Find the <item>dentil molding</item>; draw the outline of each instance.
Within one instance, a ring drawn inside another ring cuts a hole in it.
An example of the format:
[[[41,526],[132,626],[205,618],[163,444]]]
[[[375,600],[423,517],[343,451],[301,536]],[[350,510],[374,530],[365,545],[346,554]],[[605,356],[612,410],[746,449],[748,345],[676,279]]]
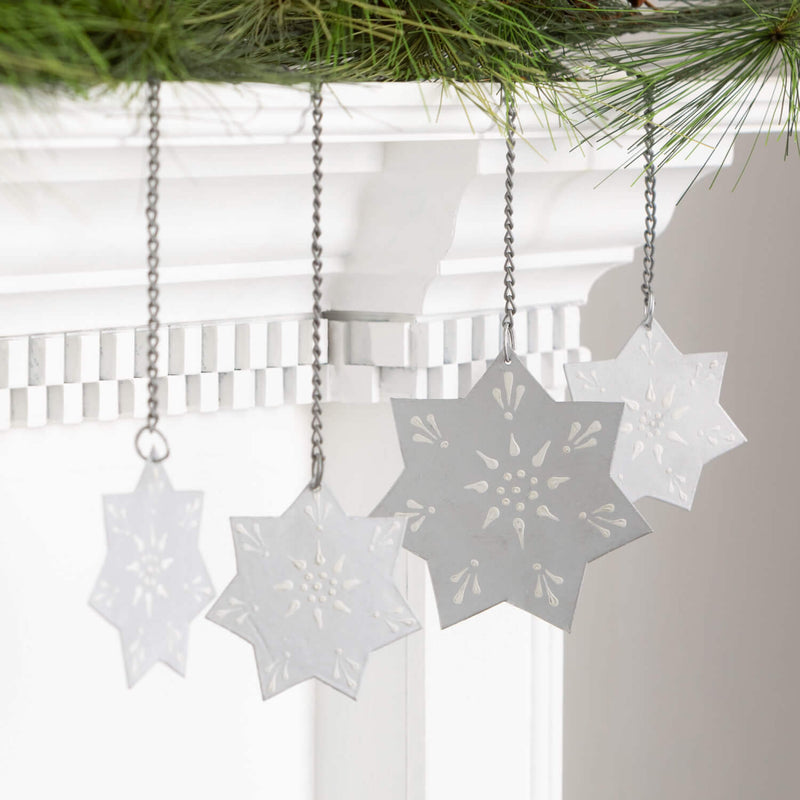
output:
[[[326,319],[322,323],[323,399],[327,401],[371,403],[394,397],[452,398],[465,395],[499,351],[501,316],[497,313],[413,321],[391,320]],[[89,331],[27,335],[0,339],[0,430],[12,427],[36,427],[52,422],[70,423],[131,417],[142,418],[147,415],[147,328],[117,328]],[[311,319],[263,319],[171,324],[162,331],[160,395],[166,414],[311,403]],[[540,381],[556,395],[564,392],[563,364],[588,358],[588,352],[579,346],[579,309],[575,305],[519,309],[516,318],[517,351]]]

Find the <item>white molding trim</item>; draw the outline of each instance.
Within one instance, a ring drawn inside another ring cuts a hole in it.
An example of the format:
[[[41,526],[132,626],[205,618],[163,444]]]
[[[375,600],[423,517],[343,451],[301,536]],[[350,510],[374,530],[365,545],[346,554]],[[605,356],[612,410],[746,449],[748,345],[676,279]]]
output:
[[[326,92],[324,127],[325,204],[323,218],[327,310],[367,317],[481,314],[495,293],[505,146],[496,126],[435,85],[384,84],[334,87]],[[310,178],[308,100],[305,91],[279,87],[164,86],[160,214],[164,321],[171,324],[214,320],[302,316],[308,312],[309,222]],[[84,100],[20,95],[0,89],[0,214],[4,221],[3,264],[0,270],[0,337],[142,325],[145,160],[141,98],[110,92]],[[539,111],[523,105],[519,115],[525,139],[518,144],[516,171],[516,260],[520,306],[584,302],[594,281],[606,270],[631,260],[641,238],[641,185],[634,185],[637,169],[617,170],[635,136],[597,150],[575,149],[569,133]],[[659,227],[667,225],[676,199],[704,163],[707,152],[700,146],[659,173]],[[720,149],[707,165],[713,170],[726,161]]]
[[[418,320],[376,320],[344,319],[324,320],[322,335],[324,400],[348,403],[375,403],[392,397],[451,398],[465,395],[499,351],[501,322],[499,313]],[[146,328],[125,328],[0,338],[0,430],[16,427],[37,427],[45,424],[146,417],[147,411]],[[311,319],[307,318],[236,320],[171,325],[162,330],[160,373],[162,406],[166,415],[311,403]],[[557,396],[564,389],[563,365],[568,361],[585,360],[589,354],[580,347],[578,334],[579,308],[574,305],[519,309],[516,318],[517,350],[537,378]]]

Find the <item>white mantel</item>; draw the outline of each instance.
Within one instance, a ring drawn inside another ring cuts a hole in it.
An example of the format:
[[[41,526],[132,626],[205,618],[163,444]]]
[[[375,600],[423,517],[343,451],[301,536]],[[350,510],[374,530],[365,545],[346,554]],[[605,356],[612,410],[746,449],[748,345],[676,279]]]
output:
[[[326,398],[349,404],[380,402],[390,396],[453,397],[465,392],[499,350],[504,142],[493,123],[433,85],[336,86],[325,98],[323,226],[327,355]],[[300,90],[265,87],[218,88],[191,86],[163,88],[161,217],[166,350],[161,361],[168,414],[306,403],[310,393],[310,161],[308,96]],[[0,266],[0,429],[145,415],[143,314],[145,304],[144,147],[142,101],[105,93],[86,101],[40,97],[33,105],[5,91],[0,94],[0,208],[3,248]],[[561,800],[561,634],[513,609],[498,609],[441,634],[422,563],[410,558],[404,581],[427,630],[396,651],[392,669],[405,683],[402,723],[386,730],[385,719],[395,706],[390,687],[374,689],[365,705],[348,704],[325,688],[285,699],[278,714],[285,724],[314,725],[307,762],[316,776],[291,795],[267,782],[263,785],[283,800],[481,800],[493,791],[506,800]],[[632,262],[643,232],[642,188],[635,169],[617,171],[633,138],[598,151],[574,148],[567,132],[523,106],[519,113],[524,137],[517,150],[515,203],[519,354],[556,398],[564,397],[563,363],[588,356],[580,341],[580,310],[594,281],[607,269]],[[659,173],[659,233],[669,223],[676,201],[708,156],[701,146]],[[403,774],[403,785],[369,785],[358,767],[368,762],[370,774]],[[713,170],[724,162],[724,148],[707,165]],[[510,772],[502,758],[511,752],[516,759]],[[499,670],[504,682],[487,685]]]
[[[323,243],[330,336],[328,399],[368,403],[390,396],[448,396],[465,391],[497,349],[504,146],[500,132],[490,120],[432,84],[339,86],[325,94]],[[163,267],[163,322],[169,326],[169,351],[162,364],[170,414],[308,401],[310,172],[308,99],[303,90],[247,86],[236,88],[189,85],[163,87],[161,220]],[[0,428],[143,415],[144,124],[140,96],[101,94],[86,102],[41,96],[32,101],[4,91],[0,97],[0,217],[3,221],[3,254],[0,269],[0,400]],[[519,350],[532,355],[530,367],[555,391],[563,387],[562,362],[579,357],[578,312],[596,278],[611,267],[631,261],[642,234],[641,186],[635,169],[617,170],[633,137],[602,149],[576,148],[570,133],[537,109],[520,107],[523,138],[517,149],[515,204]],[[659,231],[668,224],[676,200],[708,156],[700,146],[659,175]],[[725,152],[720,148],[707,167],[717,169]]]
[[[501,203],[496,200],[505,164],[501,133],[491,121],[434,86],[340,86],[325,99],[325,179],[324,237],[329,308],[363,317],[373,314],[413,317],[494,310]],[[306,314],[307,310],[309,174],[307,94],[295,89],[166,87],[163,91],[161,220],[164,274],[169,322]],[[4,219],[8,222],[0,287],[0,334],[30,333],[31,319],[20,318],[10,297],[23,293],[45,294],[51,312],[32,329],[41,332],[136,325],[141,322],[142,211],[144,170],[141,99],[107,95],[83,103],[41,97],[34,107],[4,95],[0,123]],[[518,282],[523,306],[584,300],[593,280],[611,265],[629,261],[640,239],[640,190],[629,186],[637,174],[632,170],[609,175],[624,159],[632,138],[598,151],[574,149],[568,132],[538,111],[522,105],[519,120],[526,141],[518,146],[516,188]],[[668,223],[675,200],[707,155],[702,148],[661,176],[660,222]]]

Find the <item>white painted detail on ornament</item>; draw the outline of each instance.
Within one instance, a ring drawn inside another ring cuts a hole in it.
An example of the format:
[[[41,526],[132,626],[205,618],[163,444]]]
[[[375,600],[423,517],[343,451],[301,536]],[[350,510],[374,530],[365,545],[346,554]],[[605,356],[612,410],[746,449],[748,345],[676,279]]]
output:
[[[536,573],[536,585],[534,591],[535,598],[541,599],[546,595],[547,601],[550,606],[556,608],[559,604],[559,600],[550,585],[559,586],[564,582],[562,577],[554,574],[542,566],[539,562],[533,563],[533,569]]]
[[[473,595],[481,595],[481,590],[478,577],[478,569],[480,565],[478,559],[471,559],[469,565],[450,577],[451,583],[461,583],[451,601],[457,605],[462,604],[468,587]]]
[[[436,513],[436,509],[434,505],[425,506],[412,499],[406,501],[407,511],[397,512],[395,516],[399,518],[406,518],[409,522],[408,529],[415,533],[421,529],[428,517]]]
[[[605,538],[610,538],[612,534],[611,527],[624,528],[628,525],[626,518],[611,518],[601,515],[608,514],[613,514],[617,508],[614,503],[608,503],[603,505],[591,512],[580,511],[579,519],[585,522]]]
[[[443,438],[440,430],[436,422],[435,415],[429,413],[425,418],[425,422],[418,416],[413,416],[410,421],[410,424],[422,432],[417,432],[412,435],[412,441],[427,444],[438,445],[441,449],[445,449],[449,446],[449,442]]]
[[[289,560],[299,574],[275,584],[273,588],[276,592],[288,592],[289,604],[284,616],[288,617],[293,615],[303,607],[308,608],[320,630],[324,629],[325,612],[329,609],[342,613],[351,614],[351,608],[338,596],[341,591],[347,594],[362,583],[361,578],[343,578],[342,573],[346,559],[344,555],[340,556],[329,569],[322,568],[326,562],[321,542],[317,541],[315,558],[312,567],[306,560],[291,558]]]

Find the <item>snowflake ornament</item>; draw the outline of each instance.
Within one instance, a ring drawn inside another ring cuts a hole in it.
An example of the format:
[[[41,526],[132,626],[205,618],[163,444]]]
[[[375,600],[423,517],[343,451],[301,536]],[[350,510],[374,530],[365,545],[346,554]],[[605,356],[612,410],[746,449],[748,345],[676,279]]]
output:
[[[313,676],[355,699],[370,652],[419,630],[420,625],[395,586],[392,575],[405,532],[405,520],[347,518],[333,496],[324,487],[317,490],[305,489],[281,518],[231,518],[238,572],[206,616],[251,643],[254,648],[262,694],[264,700]]]
[[[586,563],[651,531],[610,477],[610,464],[623,408],[622,404],[554,402],[514,355],[508,365],[501,354],[464,400],[393,400],[393,410],[406,469],[373,514],[380,516],[392,515],[409,523],[405,547],[428,561],[441,623],[444,628],[506,600],[566,630],[571,624]]]
[[[128,685],[132,687],[156,662],[162,661],[181,675],[185,675],[189,624],[213,598],[214,590],[198,548],[198,538],[202,506],[202,493],[194,491],[174,491],[162,465],[148,459],[135,491],[129,494],[108,495],[103,498],[107,548],[105,563],[90,598],[90,605],[120,631]]]
[[[691,508],[703,466],[714,458],[746,442],[745,437],[720,406],[719,399],[727,353],[681,354],[656,321],[650,329],[640,326],[615,360],[567,365],[565,370],[572,397],[576,400],[622,401],[625,405],[619,439],[612,463],[612,476],[631,502],[649,496],[687,509]]]

